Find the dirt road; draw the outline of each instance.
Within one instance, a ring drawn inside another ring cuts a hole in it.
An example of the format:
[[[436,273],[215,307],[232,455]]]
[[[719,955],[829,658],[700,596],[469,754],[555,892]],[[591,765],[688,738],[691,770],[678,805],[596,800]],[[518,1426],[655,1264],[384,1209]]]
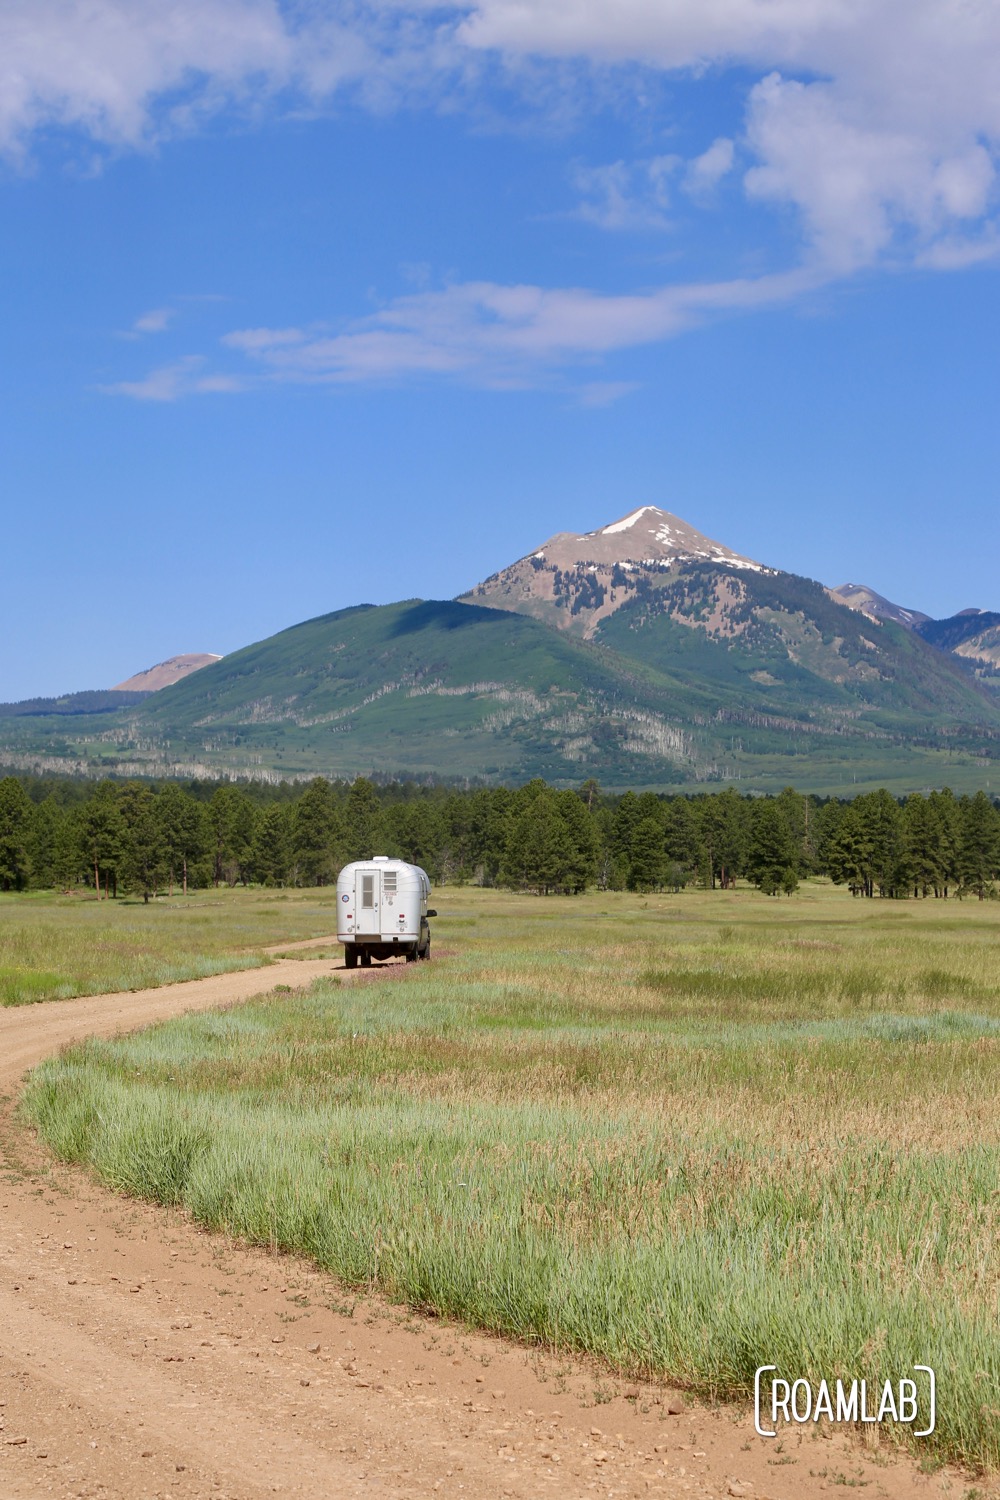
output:
[[[971,1482],[947,1470],[923,1476],[910,1461],[889,1460],[838,1435],[768,1443],[754,1436],[750,1415],[681,1402],[668,1390],[616,1381],[584,1361],[534,1353],[349,1293],[302,1261],[242,1247],[201,1231],[177,1213],[114,1197],[80,1171],[54,1164],[13,1116],[14,1097],[24,1070],[68,1042],[140,1026],[183,1012],[242,1000],[283,983],[298,987],[335,970],[354,981],[378,982],[377,970],[344,972],[339,961],[303,957],[268,968],[139,992],[0,1010],[0,1500],[70,1497],[262,1500],[275,1494],[307,1500],[420,1496],[507,1497],[750,1497],[801,1500],[846,1484],[864,1486],[871,1496],[965,1495]]]

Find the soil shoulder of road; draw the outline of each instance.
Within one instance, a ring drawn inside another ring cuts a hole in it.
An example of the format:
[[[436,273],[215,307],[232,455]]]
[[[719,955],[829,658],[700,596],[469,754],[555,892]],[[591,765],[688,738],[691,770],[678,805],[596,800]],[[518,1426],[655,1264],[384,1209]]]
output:
[[[185,1500],[261,1500],[276,1494],[310,1500],[436,1495],[533,1500],[539,1496],[690,1497],[745,1496],[757,1500],[806,1500],[846,1486],[893,1500],[922,1495],[995,1495],[996,1488],[947,1468],[926,1472],[911,1458],[864,1446],[837,1429],[761,1440],[747,1411],[698,1403],[658,1384],[621,1380],[580,1356],[527,1349],[351,1292],[304,1260],[248,1247],[202,1230],[181,1213],[114,1196],[84,1172],[53,1161],[13,1113],[23,1071],[59,1048],[92,1035],[107,1036],[196,1009],[236,1003],[284,984],[296,989],[335,971],[346,982],[378,982],[379,969],[345,972],[340,959],[302,957],[168,987],[0,1010],[0,1496],[7,1500],[94,1496],[117,1500],[159,1495]],[[274,954],[333,946],[335,938],[273,947]]]

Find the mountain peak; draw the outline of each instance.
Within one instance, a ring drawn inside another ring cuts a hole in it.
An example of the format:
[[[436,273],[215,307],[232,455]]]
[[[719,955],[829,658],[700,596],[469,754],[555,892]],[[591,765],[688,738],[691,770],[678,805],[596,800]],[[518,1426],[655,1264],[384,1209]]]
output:
[[[649,566],[688,561],[714,562],[761,571],[762,565],[709,538],[678,516],[652,505],[643,505],[601,528],[582,534],[558,533],[533,554],[561,567],[580,565],[626,563]]]
[[[863,614],[874,621],[886,619],[912,630],[929,619],[926,614],[899,606],[865,584],[846,583],[827,590],[831,598]]]
[[[642,505],[598,529],[583,533],[561,532],[461,596],[461,601],[525,613],[590,637],[601,623],[648,585],[658,587],[689,565],[714,564],[731,572],[769,572],[763,565],[709,538],[678,516],[652,505]]]
[[[221,659],[219,655],[208,653],[187,653],[172,657],[147,669],[142,670],[117,685],[112,691],[130,691],[153,692],[171,685],[196,671]]]

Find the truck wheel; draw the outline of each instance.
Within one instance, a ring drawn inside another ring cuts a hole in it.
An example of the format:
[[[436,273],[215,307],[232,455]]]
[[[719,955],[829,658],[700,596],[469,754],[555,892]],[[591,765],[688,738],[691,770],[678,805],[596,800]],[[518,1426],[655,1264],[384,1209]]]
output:
[[[418,951],[415,945],[408,949],[405,954],[405,959],[408,964],[416,961],[418,957]]]
[[[358,961],[358,953],[356,947],[348,944],[345,948],[345,967],[349,969],[356,968]]]
[[[429,960],[431,948],[430,939],[429,936],[422,954],[420,956],[425,960]]]
[[[370,951],[367,949],[362,949],[360,957],[360,962],[363,967],[370,967],[372,963],[372,957]]]

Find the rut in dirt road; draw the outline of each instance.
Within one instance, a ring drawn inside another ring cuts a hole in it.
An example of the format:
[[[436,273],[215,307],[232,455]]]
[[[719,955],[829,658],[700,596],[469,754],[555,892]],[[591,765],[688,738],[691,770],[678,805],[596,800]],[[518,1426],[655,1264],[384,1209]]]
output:
[[[0,1500],[70,1497],[262,1500],[275,1494],[312,1500],[435,1495],[532,1500],[539,1496],[700,1497],[738,1495],[788,1500],[818,1496],[834,1473],[891,1499],[961,1490],[955,1474],[920,1475],[909,1461],[878,1465],[841,1437],[787,1443],[782,1455],[754,1436],[749,1415],[693,1405],[660,1388],[618,1381],[580,1359],[540,1354],[352,1294],[306,1262],[234,1244],[197,1228],[180,1213],[115,1197],[79,1170],[54,1163],[14,1116],[14,1097],[24,1070],[69,1042],[130,1029],[191,1010],[238,1002],[282,984],[297,988],[336,971],[344,981],[378,982],[378,970],[345,974],[339,961],[302,959],[147,991],[56,1002],[0,1012],[0,1417]]]

